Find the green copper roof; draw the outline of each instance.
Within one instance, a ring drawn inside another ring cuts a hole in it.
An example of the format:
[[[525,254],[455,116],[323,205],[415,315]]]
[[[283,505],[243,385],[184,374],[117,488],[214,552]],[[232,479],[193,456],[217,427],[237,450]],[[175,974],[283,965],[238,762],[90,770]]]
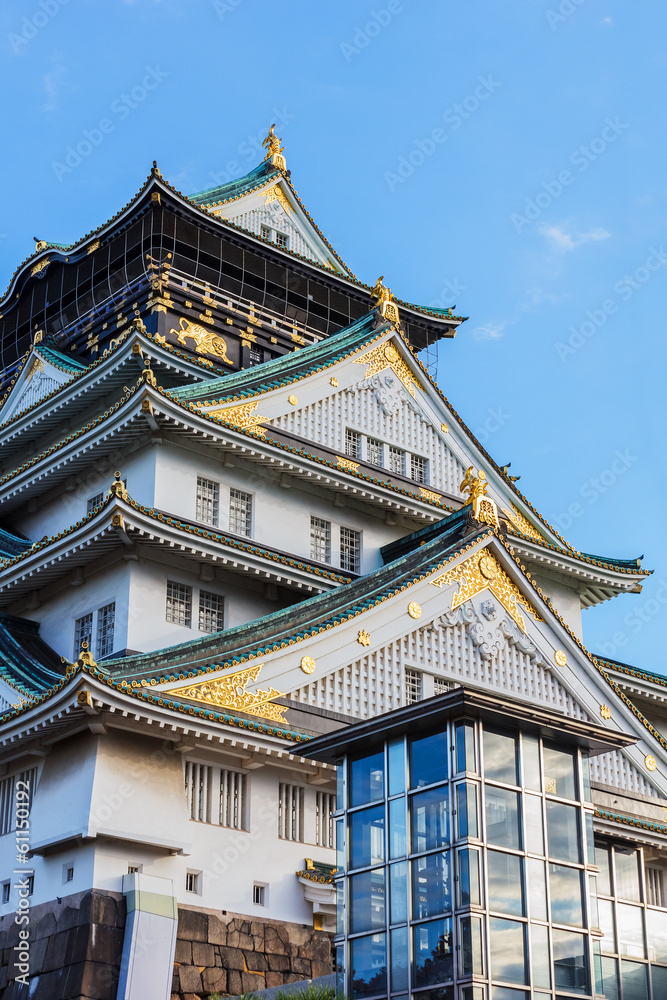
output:
[[[58,368],[72,374],[77,374],[87,369],[88,365],[84,364],[73,358],[60,352],[44,343],[41,343],[36,346],[36,351],[47,361]]]
[[[33,541],[22,538],[0,528],[0,559],[11,559],[23,552],[32,547]]]
[[[18,692],[17,699],[21,696],[29,699],[47,692],[58,682],[62,680],[64,670],[58,671],[59,664],[57,655],[38,635],[39,623],[0,614],[0,676]]]
[[[620,661],[611,660],[605,657],[597,655],[596,658],[601,666],[608,669],[624,673],[635,678],[667,687],[667,676],[644,670]]]
[[[195,194],[189,195],[189,200],[198,205],[206,205],[235,199],[265,182],[273,178],[282,178],[282,173],[269,161],[263,161],[246,175],[222,185],[211,188]]]

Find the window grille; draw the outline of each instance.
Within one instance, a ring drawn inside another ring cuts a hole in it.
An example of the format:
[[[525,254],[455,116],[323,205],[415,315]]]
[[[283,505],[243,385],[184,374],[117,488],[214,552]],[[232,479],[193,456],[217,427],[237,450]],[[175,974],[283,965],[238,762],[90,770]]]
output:
[[[255,883],[253,885],[253,904],[258,905],[265,906],[265,885],[261,884]]]
[[[382,442],[368,437],[367,442],[367,457],[368,463],[378,466],[383,466],[383,447]]]
[[[303,830],[303,811],[304,791],[302,787],[295,785],[281,782],[279,786],[278,835],[280,839],[302,842],[304,841]]]
[[[450,689],[450,685],[448,681],[444,679],[439,677],[434,677],[434,694],[438,695],[446,693]]]
[[[11,882],[7,881],[2,884],[2,903],[4,904],[10,902],[11,886]]]
[[[237,489],[230,489],[230,496],[229,527],[231,532],[249,537],[251,533],[252,507],[252,495]]]
[[[167,581],[167,586],[166,609],[166,621],[187,627],[191,627],[192,609],[192,587],[171,581]]]
[[[346,428],[345,433],[345,453],[347,456],[355,459],[360,457],[360,448],[361,436],[359,432]]]
[[[206,478],[198,476],[197,480],[196,503],[196,519],[201,522],[213,525],[218,525],[219,501],[219,483]]]
[[[422,700],[422,676],[419,671],[409,668],[405,668],[405,705],[413,704]]]
[[[263,359],[263,355],[261,351],[255,348],[250,348],[249,353],[249,362],[250,366],[253,366],[262,363]]]
[[[275,236],[275,242],[277,246],[281,248],[288,249],[289,247],[289,235],[276,231]]]
[[[114,638],[115,614],[115,602],[111,602],[98,610],[97,615],[97,647],[96,652],[98,657],[107,656],[113,652]]]
[[[317,561],[325,563],[329,563],[331,559],[331,526],[330,522],[315,516],[311,516],[310,521],[310,558]]]
[[[203,822],[210,822],[211,812],[211,800],[212,770],[210,766],[199,764],[195,762],[187,761],[185,765],[185,789],[188,814],[191,819]]]
[[[93,614],[89,613],[80,618],[75,621],[75,630],[73,654],[74,661],[78,659],[81,652],[82,644],[84,641],[88,643],[89,649],[92,645]]]
[[[139,864],[134,865],[128,865],[128,874],[134,874],[141,873],[143,869],[143,865]]]
[[[214,633],[224,630],[224,598],[217,594],[200,590],[199,599],[199,630],[208,633]]]
[[[402,450],[393,446],[389,446],[389,468],[391,472],[402,475],[404,470],[404,454]]]
[[[38,771],[36,767],[18,773],[0,780],[0,837],[16,829],[16,813],[19,806],[23,809],[27,809],[29,814],[32,806]],[[21,795],[21,802],[17,798],[16,793],[17,789],[16,782],[22,782],[17,791],[27,794],[27,798]]]
[[[427,483],[427,461],[424,457],[415,455],[410,455],[410,475],[413,480],[419,483]]]
[[[185,884],[186,891],[193,893],[199,893],[199,886],[200,872],[187,872],[186,875],[186,886]]]
[[[261,235],[264,239],[271,240],[271,235],[272,231],[271,228],[265,225],[261,225]]]
[[[87,500],[87,514],[90,514],[97,506],[101,505],[104,499],[104,492],[100,492]]]
[[[361,533],[349,528],[341,527],[340,532],[340,563],[341,569],[350,572],[358,573],[360,569]]]
[[[335,847],[333,814],[336,808],[336,797],[334,793],[318,792],[317,797],[316,822],[316,843],[320,846],[331,848]]]
[[[665,907],[665,902],[663,876],[663,871],[659,868],[646,866],[647,904],[652,906]]]
[[[221,826],[240,830],[245,828],[246,791],[246,776],[234,771],[221,769],[220,776],[220,804],[219,821]]]

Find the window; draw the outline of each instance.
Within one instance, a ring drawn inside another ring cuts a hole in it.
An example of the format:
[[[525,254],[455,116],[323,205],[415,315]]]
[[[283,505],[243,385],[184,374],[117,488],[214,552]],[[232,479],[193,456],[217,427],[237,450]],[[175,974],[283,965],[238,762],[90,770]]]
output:
[[[97,506],[101,505],[104,499],[104,492],[100,492],[87,500],[87,514],[90,514]]]
[[[389,468],[391,472],[402,475],[404,471],[404,454],[402,450],[393,446],[389,446]]]
[[[73,657],[76,661],[80,655],[82,647],[84,641],[88,643],[89,649],[92,645],[93,614],[89,613],[80,618],[75,621],[75,631],[73,651]]]
[[[249,365],[252,366],[262,363],[263,359],[263,352],[256,348],[249,348]]]
[[[113,652],[114,636],[115,610],[115,602],[111,602],[98,610],[97,615],[97,657],[107,656]]]
[[[421,456],[411,455],[410,458],[410,475],[413,480],[419,483],[427,483],[427,460]]]
[[[74,866],[70,865],[63,865],[63,883],[67,883],[74,880]]]
[[[286,249],[289,249],[289,235],[276,231],[275,236],[275,242],[278,247]]]
[[[316,843],[320,846],[330,848],[334,848],[334,831],[333,814],[336,808],[336,797],[334,793],[317,792],[317,799],[316,822]]]
[[[197,479],[196,502],[196,519],[207,524],[218,525],[219,501],[219,484],[212,480],[198,476]]]
[[[219,821],[221,826],[236,829],[245,829],[246,776],[242,774],[231,770],[221,769],[220,774],[220,802]]]
[[[28,882],[27,889],[27,895],[32,896],[34,892],[34,875],[29,875],[27,881]]]
[[[280,839],[303,842],[303,813],[304,791],[302,787],[295,785],[281,782],[279,786],[278,834]]]
[[[214,593],[204,591],[200,591],[199,596],[199,622],[198,626],[200,631],[208,633],[214,633],[224,630],[224,598]]]
[[[17,810],[18,806],[30,812],[37,780],[37,767],[3,778],[0,782],[0,836],[10,832],[16,828]],[[17,793],[21,793],[20,798]]]
[[[646,866],[646,878],[647,900],[648,905],[661,907],[665,907],[665,900],[663,884],[663,871],[659,868]]]
[[[275,243],[280,248],[289,249],[289,236],[286,234],[276,230],[269,226],[263,224],[261,227],[261,236],[265,239]]]
[[[422,700],[422,676],[420,672],[411,668],[405,668],[405,704],[408,705],[418,702]]]
[[[11,881],[7,881],[2,883],[2,903],[5,904],[10,901],[11,887]]]
[[[186,882],[185,887],[187,892],[199,894],[200,892],[200,878],[201,872],[189,871],[186,874]]]
[[[141,873],[143,869],[143,865],[139,864],[134,865],[130,864],[132,865],[128,865],[127,874],[137,874]]]
[[[331,525],[329,521],[311,515],[310,522],[310,558],[317,561],[325,563],[329,563],[331,559]]]
[[[192,589],[190,586],[171,581],[167,581],[167,586],[166,609],[166,621],[187,627],[191,627],[192,611]]]
[[[188,812],[191,819],[203,822],[210,822],[211,813],[212,767],[188,761],[185,765],[185,789]]]
[[[355,458],[360,458],[360,454],[361,436],[359,432],[346,428],[345,433],[345,453],[348,457]]]
[[[434,677],[434,695],[440,695],[446,693],[450,688],[449,682],[442,678],[438,677]]]
[[[340,531],[340,565],[343,570],[350,572],[359,573],[360,569],[361,537],[361,533],[355,530],[341,526]]]
[[[264,239],[271,240],[271,235],[272,231],[271,228],[265,225],[261,225],[261,235]]]
[[[261,906],[265,906],[265,893],[266,885],[258,883],[253,883],[253,904]]]
[[[383,466],[383,447],[382,442],[368,437],[367,442],[367,460],[370,465]]]
[[[231,532],[249,537],[251,533],[252,505],[252,495],[237,489],[230,489],[229,528]]]

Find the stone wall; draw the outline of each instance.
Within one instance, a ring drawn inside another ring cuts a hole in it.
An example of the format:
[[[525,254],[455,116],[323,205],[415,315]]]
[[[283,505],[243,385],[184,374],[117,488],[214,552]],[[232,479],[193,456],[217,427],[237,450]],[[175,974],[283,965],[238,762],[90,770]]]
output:
[[[251,919],[244,915],[179,908],[178,934],[171,1000],[198,1000],[215,993],[235,995],[330,974],[332,970],[330,936],[307,925],[266,920]]]
[[[35,906],[30,912],[30,983],[28,987],[15,981],[15,976],[21,973],[14,968],[15,954],[13,948],[20,941],[13,913],[0,918],[0,1000],[51,1000],[116,1000],[117,985],[126,914],[124,898],[120,895],[94,890],[65,897],[60,904],[55,901]]]

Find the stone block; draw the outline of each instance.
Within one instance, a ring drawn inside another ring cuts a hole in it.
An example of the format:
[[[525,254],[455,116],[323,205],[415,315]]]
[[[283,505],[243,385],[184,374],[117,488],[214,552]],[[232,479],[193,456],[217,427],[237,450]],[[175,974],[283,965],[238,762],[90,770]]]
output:
[[[331,944],[329,938],[325,935],[318,934],[312,941],[308,949],[308,954],[311,959],[317,959],[318,961],[331,963]]]
[[[222,968],[230,970],[245,971],[245,963],[243,953],[238,949],[225,946],[220,946],[219,951],[222,963]]]
[[[312,928],[306,928],[293,924],[286,927],[289,943],[302,947],[309,943],[312,935]]]
[[[178,924],[177,937],[187,940],[194,941],[207,942],[208,934],[208,916],[197,911],[178,908]]]
[[[322,962],[313,959],[312,964],[312,977],[315,978],[330,975],[333,970],[332,961]]]
[[[238,936],[239,938],[238,947],[245,950],[253,950],[253,940],[251,935],[244,932],[240,932]]]
[[[30,939],[30,963],[31,975],[38,975],[42,970],[45,956],[49,940],[45,937],[34,940]]]
[[[91,923],[94,923],[109,926],[117,926],[118,906],[115,897],[97,892],[92,893],[90,917]]]
[[[303,981],[304,977],[300,975],[293,973],[283,973],[284,981],[285,986],[290,983]]]
[[[264,936],[265,925],[262,922],[253,920],[250,925],[250,933],[253,937],[258,936]]]
[[[289,971],[290,961],[287,956],[280,954],[268,954],[267,956],[268,966],[271,971]]]
[[[300,974],[305,977],[310,978],[312,974],[312,968],[311,961],[307,959],[298,957],[291,958],[291,971]]]
[[[236,930],[228,928],[227,935],[227,945],[231,947],[237,948],[239,945],[239,932]]]
[[[92,997],[96,1000],[116,1000],[118,980],[118,966],[89,961],[85,963],[80,988],[81,994],[87,997]],[[75,997],[79,994],[70,994]]]
[[[254,973],[245,972],[241,973],[243,992],[247,993],[259,990],[264,989],[266,985],[264,976]]]
[[[215,945],[227,945],[227,926],[220,918],[215,915],[209,915],[208,920],[208,943]]]
[[[181,939],[177,939],[175,950],[174,961],[180,965],[190,965],[194,964],[192,957],[192,943]]]
[[[265,929],[265,938],[264,951],[268,954],[276,954],[285,955],[285,945],[284,943],[278,934],[276,928],[268,925]]]
[[[98,925],[92,925],[88,950],[88,957],[95,962],[112,965],[120,965],[124,935],[124,931],[116,926]],[[88,930],[84,927],[79,930]]]
[[[227,989],[227,974],[225,970],[217,968],[206,968],[202,974],[202,982],[204,991],[211,993],[225,993]]]
[[[192,942],[192,964],[201,967],[203,966],[210,967],[215,967],[215,952],[213,946],[207,943],[197,942]]]
[[[31,924],[31,940],[36,940],[52,936],[57,932],[57,921],[54,912],[45,913],[40,919]]]
[[[180,990],[184,993],[189,992],[202,992],[202,984],[201,975],[198,967],[194,966],[180,966],[178,971],[179,975]]]
[[[57,915],[57,928],[58,932],[62,932],[74,927],[84,924],[88,924],[86,917],[79,909],[71,906],[64,906]],[[91,894],[85,894],[88,896]]]
[[[267,988],[279,986],[283,986],[283,973],[275,971],[266,971],[266,984]]]
[[[266,957],[260,952],[248,951],[244,951],[244,954],[247,970],[251,972],[265,972],[268,967]]]
[[[235,970],[228,971],[227,982],[227,993],[232,996],[236,996],[241,995],[244,991],[240,972]]]

